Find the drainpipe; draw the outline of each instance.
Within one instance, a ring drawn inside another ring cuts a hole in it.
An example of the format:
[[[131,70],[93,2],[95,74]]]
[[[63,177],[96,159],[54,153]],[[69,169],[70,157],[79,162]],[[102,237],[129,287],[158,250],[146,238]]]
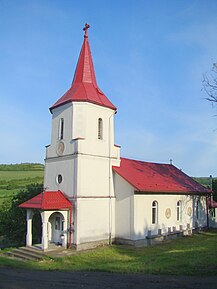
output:
[[[111,123],[110,123],[111,121],[112,115],[113,117],[116,112],[117,111],[113,112],[111,116],[109,118],[109,143],[108,141],[109,145],[109,244],[111,247],[112,243],[112,211],[111,194],[111,170],[112,172],[111,167],[111,130],[110,132],[111,128]]]
[[[206,203],[207,217],[207,227],[209,230],[209,212],[208,201],[209,195],[207,195],[206,198]]]

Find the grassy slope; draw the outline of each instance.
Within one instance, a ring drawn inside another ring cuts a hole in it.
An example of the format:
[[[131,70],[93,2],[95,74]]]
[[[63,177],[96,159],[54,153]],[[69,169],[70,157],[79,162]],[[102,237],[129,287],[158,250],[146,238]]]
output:
[[[70,257],[51,259],[46,258],[44,261],[36,262],[27,262],[17,261],[0,257],[0,265],[44,270],[57,270],[90,271],[122,272],[129,273],[173,274],[174,275],[198,275],[202,276],[217,275],[217,252],[216,248],[217,240],[217,231],[208,231],[193,236],[171,241],[157,246],[142,248],[127,248],[123,246],[102,247],[97,249],[76,254]]]
[[[29,164],[24,164],[4,165],[0,165],[0,206],[6,200],[8,200],[19,191],[24,188],[28,185],[34,183],[43,183],[44,167],[42,164],[33,164],[27,163]]]

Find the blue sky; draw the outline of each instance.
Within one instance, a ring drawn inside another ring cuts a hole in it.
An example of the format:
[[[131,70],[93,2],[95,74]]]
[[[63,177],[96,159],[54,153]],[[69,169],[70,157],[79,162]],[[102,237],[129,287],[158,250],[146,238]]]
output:
[[[201,89],[202,75],[211,68],[213,63],[217,61],[217,1],[208,0],[193,1],[189,0],[117,1],[110,0],[76,1],[70,0],[52,1],[26,1],[0,0],[0,91],[1,107],[0,120],[1,126],[0,163],[43,162],[45,154],[45,145],[50,144],[51,128],[51,115],[48,108],[67,91],[71,84],[83,39],[83,27],[86,22],[90,23],[89,37],[98,85],[112,102],[119,108],[115,120],[115,142],[121,146],[121,156],[147,161],[168,163],[171,158],[174,164],[190,175],[197,176],[217,175],[217,123],[216,110],[204,99],[206,95]]]

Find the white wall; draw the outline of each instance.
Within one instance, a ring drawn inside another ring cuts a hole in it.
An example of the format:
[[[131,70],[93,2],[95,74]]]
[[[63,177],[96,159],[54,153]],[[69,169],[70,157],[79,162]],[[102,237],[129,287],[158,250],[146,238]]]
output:
[[[52,128],[51,145],[47,147],[45,165],[45,178],[44,183],[47,190],[60,190],[66,194],[70,198],[73,203],[73,227],[75,231],[73,238],[73,243],[78,244],[100,240],[107,239],[110,231],[114,237],[115,229],[115,207],[113,181],[112,165],[118,166],[120,162],[120,148],[114,145],[114,110],[100,106],[85,102],[73,102],[54,109],[52,117]],[[62,117],[64,120],[64,136],[62,141],[64,144],[64,152],[60,155],[57,151],[59,140],[59,124]],[[98,139],[98,121],[100,117],[103,122],[103,135],[102,139]],[[58,174],[62,174],[63,180],[61,184],[56,183]]]
[[[200,197],[196,196],[169,194],[134,194],[133,188],[130,184],[117,174],[115,174],[115,185],[116,207],[116,237],[134,240],[144,239],[147,235],[150,229],[152,235],[158,234],[158,229],[162,229],[162,233],[168,233],[168,227],[170,227],[172,231],[174,226],[178,231],[181,224],[185,230],[188,223],[191,228],[195,228],[195,224],[202,227],[207,225],[206,203],[206,199],[204,196]],[[158,206],[158,220],[157,224],[152,224],[152,202],[157,200]],[[177,202],[181,200],[181,220],[177,222]],[[199,218],[196,217],[196,202],[199,198],[200,201]],[[170,209],[171,214],[170,217],[166,217],[166,209]]]
[[[206,204],[205,196],[200,198],[201,206],[199,213],[199,219],[196,218],[195,202],[198,198],[197,196],[177,195],[169,195],[165,194],[161,195],[144,194],[142,195],[135,195],[134,198],[135,237],[135,238],[139,239],[144,238],[147,234],[150,229],[153,235],[158,233],[158,229],[161,229],[163,234],[167,232],[169,227],[173,230],[174,226],[178,231],[180,228],[181,224],[185,230],[187,228],[187,224],[189,224],[191,228],[195,228],[195,222],[198,222],[198,226],[203,227],[207,225]],[[158,224],[152,224],[152,202],[157,200],[158,206]],[[177,202],[181,200],[181,220],[177,222]],[[166,209],[170,209],[171,213],[170,218],[166,217]],[[190,215],[190,211],[192,212]]]
[[[117,174],[115,174],[114,178],[115,194],[116,198],[115,213],[115,227],[116,237],[118,238],[133,239],[134,235],[134,196],[133,198],[134,191],[133,187],[129,185],[126,181]]]
[[[53,191],[60,190],[69,197],[74,197],[72,196],[76,195],[77,189],[77,160],[76,156],[73,156],[69,158],[67,157],[62,157],[53,159],[49,159],[45,160],[44,184],[45,189],[48,191]],[[57,179],[57,175],[61,174],[63,179],[62,183],[58,184]]]
[[[115,218],[114,199],[111,199],[111,203],[108,198],[100,198],[94,199],[77,199],[77,213],[76,228],[77,226],[76,235],[76,243],[79,244],[90,242],[105,240],[109,240],[110,230],[113,238],[115,234]]]

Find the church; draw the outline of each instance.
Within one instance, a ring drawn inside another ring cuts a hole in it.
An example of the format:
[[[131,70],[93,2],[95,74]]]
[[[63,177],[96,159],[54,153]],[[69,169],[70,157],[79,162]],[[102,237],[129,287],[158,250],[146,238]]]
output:
[[[50,108],[52,119],[51,143],[46,148],[44,183],[44,191],[38,195],[20,205],[21,208],[27,209],[27,223],[26,246],[32,246],[32,220],[35,210],[40,212],[42,223],[41,249],[45,250],[49,249],[50,244],[59,244],[63,247],[79,250],[95,247],[99,245],[116,243],[138,246],[145,246],[159,241],[192,233],[192,231],[208,226],[208,200],[209,190],[195,181],[171,163],[165,164],[147,162],[119,157],[121,148],[114,143],[114,118],[117,111],[116,107],[106,96],[98,86],[95,73],[88,37],[88,30],[90,26],[86,24],[84,29],[84,38],[71,87]]]

